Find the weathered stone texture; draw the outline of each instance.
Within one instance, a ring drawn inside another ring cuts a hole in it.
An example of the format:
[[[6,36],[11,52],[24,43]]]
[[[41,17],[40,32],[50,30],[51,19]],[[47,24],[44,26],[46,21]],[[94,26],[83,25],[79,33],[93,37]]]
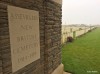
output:
[[[60,44],[61,36],[61,5],[54,2],[50,0],[46,0],[48,1],[45,3],[46,8],[45,6],[45,33],[46,31],[45,36],[45,46],[46,44],[45,49],[45,64],[46,62],[45,67],[45,74],[50,74],[54,71],[52,70],[55,70],[61,62],[61,50],[60,46],[61,42]]]
[[[61,50],[60,46],[61,42],[60,44],[61,36],[61,5],[50,0],[0,0],[0,74],[51,74],[58,66],[61,62]],[[41,58],[38,60],[30,64],[25,67],[14,73],[12,73],[12,68],[11,57],[10,42],[9,31],[8,18],[7,9],[7,5],[17,6],[18,7],[34,10],[39,11],[39,16],[40,32],[40,49],[41,47],[40,52]]]
[[[3,72],[3,74],[12,74],[12,71],[11,64],[11,54],[10,47],[9,32],[8,21],[7,17],[8,19],[7,14],[7,5],[11,4],[9,5],[11,5],[20,7],[29,9],[34,10],[36,10],[40,12],[39,14],[40,16],[39,21],[40,19],[40,38],[41,54],[41,58],[38,60],[34,62],[29,65],[28,65],[15,73],[13,73],[14,74],[44,74],[44,21],[43,6],[43,1],[41,0],[34,0],[36,1],[32,0],[1,0],[0,5],[0,32],[1,30],[0,35],[0,50],[2,53],[2,61],[1,59],[2,65],[0,67],[0,72]]]

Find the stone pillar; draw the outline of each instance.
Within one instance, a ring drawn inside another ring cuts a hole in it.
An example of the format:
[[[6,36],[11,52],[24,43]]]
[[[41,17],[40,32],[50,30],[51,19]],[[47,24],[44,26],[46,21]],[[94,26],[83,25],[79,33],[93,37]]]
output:
[[[51,74],[61,63],[61,47],[60,49],[61,45],[61,12],[62,14],[61,10],[62,12],[61,7],[62,5],[56,0],[46,0],[45,3],[45,74]],[[54,2],[56,1],[57,1],[58,2]],[[60,1],[62,0],[58,0]]]
[[[55,0],[0,0],[0,74],[51,74],[61,63],[61,45],[60,47],[61,41],[61,10],[61,4],[58,3],[58,0],[56,3]],[[40,40],[40,59],[37,60],[29,64],[23,68],[13,73],[12,72],[12,67],[11,54],[10,37],[9,32],[8,15],[7,6],[9,5],[14,6],[26,9],[32,10],[39,11],[39,18]]]

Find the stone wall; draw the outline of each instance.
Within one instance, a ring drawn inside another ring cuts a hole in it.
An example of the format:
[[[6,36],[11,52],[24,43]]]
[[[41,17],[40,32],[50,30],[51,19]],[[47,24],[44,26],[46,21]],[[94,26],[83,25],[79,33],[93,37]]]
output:
[[[52,0],[47,0],[47,2],[45,4],[46,8],[45,6],[45,12],[46,10],[45,14],[46,12],[45,17],[45,33],[46,31],[45,36],[45,46],[46,44],[45,49],[46,49],[45,52],[45,58],[46,68],[45,66],[46,70],[45,69],[46,73],[44,74],[51,74],[52,71],[56,69],[61,62],[61,50],[60,46],[61,42],[60,39],[61,41],[61,5],[56,3],[57,2],[50,1]]]
[[[50,0],[0,0],[0,74],[51,74],[54,70],[55,69],[61,64],[61,50],[60,46],[61,42],[60,44],[61,40],[60,42],[61,36],[61,5],[57,3]],[[40,33],[40,55],[41,55],[40,59],[26,66],[18,71],[14,73],[12,73],[12,69],[11,56],[10,44],[9,29],[8,20],[7,9],[7,5],[10,5],[19,7],[28,9],[33,10],[39,11],[39,17]]]

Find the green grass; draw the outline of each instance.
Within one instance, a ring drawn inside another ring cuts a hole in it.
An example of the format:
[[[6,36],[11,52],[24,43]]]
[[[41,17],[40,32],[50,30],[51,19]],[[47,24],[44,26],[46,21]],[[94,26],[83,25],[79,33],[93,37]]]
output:
[[[93,31],[88,33],[85,35],[81,37],[76,39],[74,42],[70,43],[67,44],[62,47],[62,63],[63,63],[65,67],[65,71],[72,72],[72,74],[100,74],[100,28],[98,28],[94,30]]]

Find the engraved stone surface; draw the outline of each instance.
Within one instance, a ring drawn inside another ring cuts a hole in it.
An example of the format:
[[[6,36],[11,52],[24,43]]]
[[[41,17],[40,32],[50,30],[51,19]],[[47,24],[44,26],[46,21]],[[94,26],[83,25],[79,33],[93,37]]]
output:
[[[10,38],[11,52],[12,68],[12,72],[15,72],[20,69],[31,63],[40,58],[40,43],[39,28],[39,13],[38,11],[30,10],[22,8],[12,6],[8,6],[8,12],[9,28]]]

